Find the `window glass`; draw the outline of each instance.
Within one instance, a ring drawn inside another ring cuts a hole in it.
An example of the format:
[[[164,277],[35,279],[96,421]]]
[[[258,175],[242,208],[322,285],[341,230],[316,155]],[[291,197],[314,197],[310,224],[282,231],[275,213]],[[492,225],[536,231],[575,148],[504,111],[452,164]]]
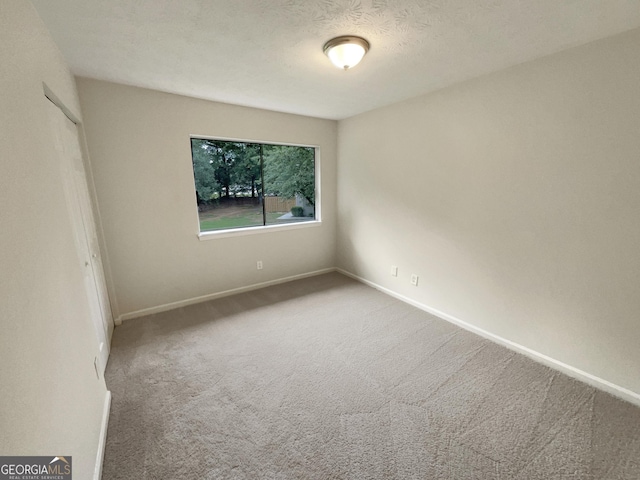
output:
[[[315,160],[315,147],[308,147],[264,144],[210,139],[192,138],[191,143],[194,177],[201,232],[239,228],[303,222],[316,219],[315,201],[316,197]]]

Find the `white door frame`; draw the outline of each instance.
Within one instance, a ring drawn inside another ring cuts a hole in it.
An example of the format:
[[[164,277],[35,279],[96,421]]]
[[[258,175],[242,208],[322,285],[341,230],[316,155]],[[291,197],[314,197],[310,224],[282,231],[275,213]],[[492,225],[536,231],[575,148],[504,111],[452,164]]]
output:
[[[87,297],[91,314],[91,320],[94,326],[99,346],[98,363],[95,370],[101,377],[107,364],[110,348],[109,332],[113,324],[113,316],[110,306],[100,251],[90,191],[88,185],[77,122],[70,118],[65,109],[47,95],[48,112],[55,140],[57,159],[59,163],[63,180],[67,207],[74,232],[74,240],[78,254],[79,264],[83,274]]]

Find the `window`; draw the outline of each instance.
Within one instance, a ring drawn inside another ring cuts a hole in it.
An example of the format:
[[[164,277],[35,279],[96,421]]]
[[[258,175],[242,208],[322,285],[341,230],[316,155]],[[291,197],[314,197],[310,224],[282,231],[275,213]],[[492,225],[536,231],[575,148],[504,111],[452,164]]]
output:
[[[200,233],[241,228],[293,224],[316,220],[316,196],[315,147],[266,144],[202,138],[191,138],[192,159],[200,228]]]

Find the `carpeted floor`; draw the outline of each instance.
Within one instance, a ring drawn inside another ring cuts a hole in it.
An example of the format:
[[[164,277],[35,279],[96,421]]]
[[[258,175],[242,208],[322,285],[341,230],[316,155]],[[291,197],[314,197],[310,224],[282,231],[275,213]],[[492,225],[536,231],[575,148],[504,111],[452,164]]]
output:
[[[339,274],[328,274],[125,322],[115,330],[106,379],[113,396],[103,479],[520,479],[524,480],[579,479],[605,480],[640,479],[640,408],[616,399]]]

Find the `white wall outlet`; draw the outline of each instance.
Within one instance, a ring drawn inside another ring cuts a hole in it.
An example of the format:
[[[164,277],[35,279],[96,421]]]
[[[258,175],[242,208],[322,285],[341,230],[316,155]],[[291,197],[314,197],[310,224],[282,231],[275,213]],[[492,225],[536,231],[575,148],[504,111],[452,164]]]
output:
[[[260,260],[258,260],[257,263],[257,270],[262,270],[263,268],[263,262]]]
[[[411,275],[411,279],[410,281],[411,285],[417,286],[418,284],[418,275],[414,274]]]
[[[391,276],[396,277],[398,276],[398,267],[396,266],[391,266]]]

